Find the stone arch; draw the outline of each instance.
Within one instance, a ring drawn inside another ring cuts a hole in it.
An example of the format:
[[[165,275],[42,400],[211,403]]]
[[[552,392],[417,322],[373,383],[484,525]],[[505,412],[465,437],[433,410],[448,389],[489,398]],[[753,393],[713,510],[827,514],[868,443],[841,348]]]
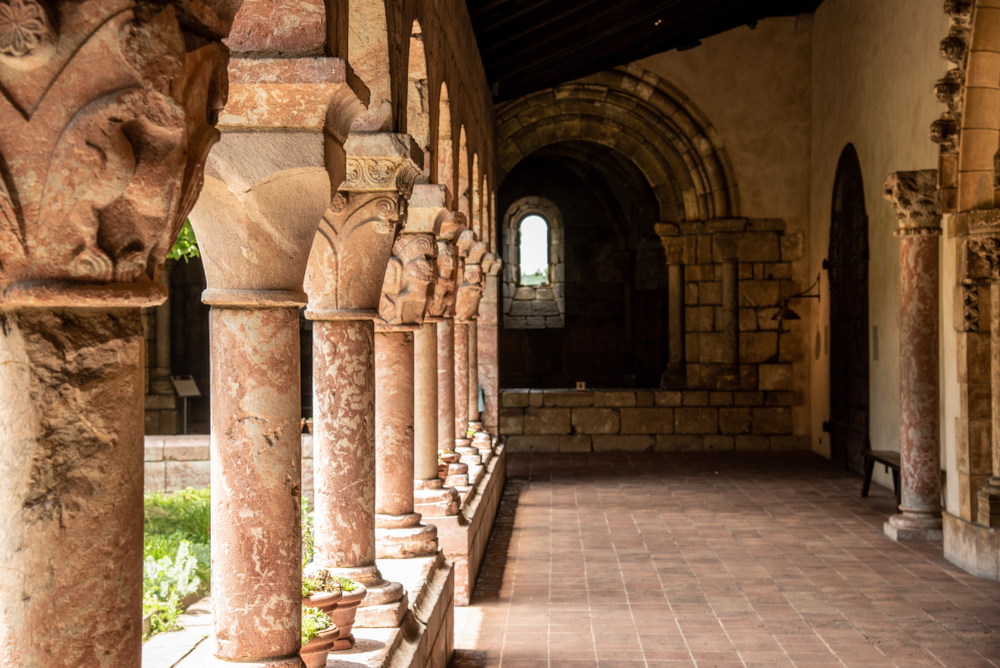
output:
[[[439,95],[438,110],[436,173],[433,180],[438,184],[453,189],[453,163],[454,157],[453,152],[451,109],[447,83],[442,82]]]
[[[733,168],[719,134],[689,98],[666,81],[633,65],[604,72],[521,98],[498,108],[498,176],[501,181],[520,160],[542,147],[565,140],[581,140],[602,144],[628,157],[642,172],[656,195],[660,208],[660,220],[673,222],[740,217],[740,199]]]
[[[406,130],[414,139],[424,153],[424,176],[429,179],[433,156],[430,145],[430,127],[431,129],[429,90],[426,56],[424,48],[423,33],[419,21],[414,20],[411,30],[408,59],[408,76],[406,106]]]
[[[346,58],[354,72],[370,90],[370,99],[367,109],[354,122],[351,129],[356,132],[391,132],[395,130],[396,122],[393,104],[393,65],[398,62],[399,49],[390,49],[386,4],[383,0],[340,0],[348,5],[347,26],[364,26],[364,30],[354,29],[346,30],[347,50]]]
[[[516,200],[506,211],[502,228],[504,265],[502,269],[502,286],[504,327],[508,329],[526,329],[561,328],[565,326],[565,279],[564,226],[561,211],[555,203],[543,197],[531,196]],[[520,262],[519,247],[520,225],[522,220],[531,215],[539,215],[548,222],[550,284],[541,286],[521,286],[519,282]]]
[[[478,158],[478,154],[473,154],[472,159],[471,198],[470,204],[471,206],[471,214],[470,223],[474,232],[479,240],[483,240],[482,218],[481,211],[481,199],[480,180]]]
[[[483,240],[487,243],[491,250],[495,248],[492,233],[492,222],[489,215],[489,202],[490,194],[487,175],[483,173],[480,203],[481,227],[485,238]]]
[[[464,214],[467,218],[468,224],[472,225],[472,208],[470,188],[469,167],[469,157],[467,141],[466,129],[464,124],[460,127],[459,140],[459,153],[458,151],[459,162],[457,172],[457,182],[455,191],[457,196],[457,210]]]

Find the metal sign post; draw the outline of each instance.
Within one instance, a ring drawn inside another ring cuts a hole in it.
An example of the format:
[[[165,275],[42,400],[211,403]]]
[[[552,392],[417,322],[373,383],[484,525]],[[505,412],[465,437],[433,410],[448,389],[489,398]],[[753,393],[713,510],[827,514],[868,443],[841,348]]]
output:
[[[188,425],[188,402],[190,397],[200,397],[202,396],[192,376],[189,375],[185,376],[172,376],[171,380],[176,394],[183,399],[183,422],[182,433],[187,435]]]

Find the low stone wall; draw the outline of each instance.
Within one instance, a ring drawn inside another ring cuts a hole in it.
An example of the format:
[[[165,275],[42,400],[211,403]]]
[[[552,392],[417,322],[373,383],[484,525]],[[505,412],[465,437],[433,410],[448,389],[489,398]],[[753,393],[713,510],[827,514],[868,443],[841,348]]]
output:
[[[511,452],[527,451],[582,452],[623,451],[810,450],[810,437],[793,435],[792,406],[801,403],[801,396],[796,392],[768,391],[559,390],[503,389],[501,393],[500,430]]]

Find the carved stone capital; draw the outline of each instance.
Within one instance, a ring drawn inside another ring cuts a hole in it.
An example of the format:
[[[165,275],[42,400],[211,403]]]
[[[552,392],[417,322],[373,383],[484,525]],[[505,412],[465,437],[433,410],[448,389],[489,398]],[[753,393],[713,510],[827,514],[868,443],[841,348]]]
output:
[[[480,263],[486,254],[486,245],[482,242],[475,242],[469,248],[464,259],[463,280],[457,291],[455,313],[456,321],[461,322],[470,322],[478,316],[480,302],[483,292],[483,271]]]
[[[375,328],[383,331],[398,330],[413,330],[422,325],[427,305],[433,295],[437,274],[436,260],[437,245],[433,234],[423,233],[410,234],[403,232],[395,242],[386,270],[379,307],[379,315]]]
[[[422,174],[423,155],[416,143],[409,135],[385,133],[360,133],[350,135],[345,143],[347,154],[347,168],[345,180],[341,186],[342,191],[355,193],[370,192],[397,192],[404,200],[410,197],[416,178]]]
[[[226,99],[228,50],[215,38],[225,37],[242,0],[184,0],[136,5],[122,1],[89,0],[54,3],[37,0],[5,0],[0,20],[0,162],[6,168],[0,182],[0,288],[8,305],[45,283],[47,298],[60,302],[66,288],[78,293],[89,286],[114,285],[119,287],[101,294],[149,293],[176,235],[198,196],[205,157],[219,135],[213,124]],[[151,301],[163,301],[159,291]]]
[[[456,292],[462,278],[461,260],[457,243],[459,237],[468,230],[464,214],[452,211],[443,214],[438,236],[438,252],[437,263],[438,275],[433,296],[428,307],[428,316],[434,319],[453,317],[455,312]]]
[[[892,203],[895,210],[899,228],[896,234],[941,234],[941,213],[937,185],[937,170],[895,172],[888,176],[884,183],[883,190],[884,199]]]

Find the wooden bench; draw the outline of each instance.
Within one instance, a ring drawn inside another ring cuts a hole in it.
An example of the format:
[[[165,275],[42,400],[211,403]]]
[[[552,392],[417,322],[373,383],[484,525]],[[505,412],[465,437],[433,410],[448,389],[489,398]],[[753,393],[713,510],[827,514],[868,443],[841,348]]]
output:
[[[862,452],[865,462],[865,474],[861,494],[863,498],[868,497],[871,484],[874,466],[877,463],[884,465],[887,473],[891,468],[892,473],[894,489],[897,505],[901,502],[900,495],[900,453],[893,451],[881,451],[867,450]]]

